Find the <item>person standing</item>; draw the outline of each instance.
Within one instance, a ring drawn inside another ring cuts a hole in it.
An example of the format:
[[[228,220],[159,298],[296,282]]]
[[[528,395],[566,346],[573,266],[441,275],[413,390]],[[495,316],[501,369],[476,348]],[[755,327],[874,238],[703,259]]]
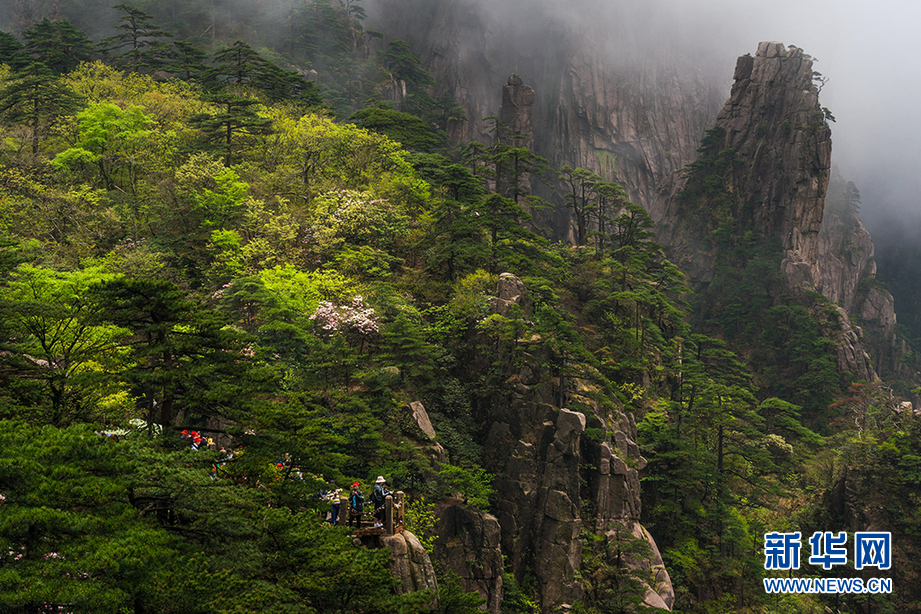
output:
[[[359,482],[353,482],[349,496],[349,515],[348,524],[350,527],[354,525],[356,529],[361,529],[361,520],[364,507],[364,497],[362,492],[359,487]]]
[[[330,515],[328,521],[330,525],[337,525],[339,520],[340,503],[340,489],[333,488],[333,490],[327,494],[327,499],[330,503]]]
[[[378,476],[376,480],[371,499],[375,507],[374,515],[375,519],[375,527],[383,526],[384,514],[384,506],[386,497],[390,494],[387,483],[383,476]]]

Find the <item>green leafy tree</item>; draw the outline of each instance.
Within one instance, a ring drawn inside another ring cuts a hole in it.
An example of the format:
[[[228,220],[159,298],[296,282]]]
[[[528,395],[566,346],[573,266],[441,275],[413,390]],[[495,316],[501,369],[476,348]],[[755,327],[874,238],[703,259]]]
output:
[[[615,216],[626,207],[631,205],[626,192],[622,186],[612,182],[596,181],[593,186],[597,201],[593,211],[597,229],[594,234],[596,241],[596,249],[599,256],[603,256],[606,251],[610,231],[611,222],[616,220]]]
[[[97,321],[101,306],[87,299],[94,286],[112,280],[114,276],[97,267],[70,272],[64,272],[21,264],[0,291],[4,304],[4,318],[8,332],[3,359],[9,376],[20,380],[14,387],[21,412],[33,402],[35,406],[34,422],[61,425],[95,418],[121,421],[131,416],[130,398],[120,379],[130,359],[119,340],[124,331],[117,326]]]
[[[77,115],[80,131],[76,145],[56,155],[54,162],[58,167],[95,168],[98,173],[99,183],[108,190],[126,189],[135,194],[145,161],[152,155],[150,141],[152,121],[139,106],[130,106],[124,109],[112,103],[99,103],[91,105]]]
[[[741,593],[755,594],[764,562],[754,555],[756,538],[738,500],[755,506],[772,492],[779,469],[771,452],[778,442],[765,434],[763,417],[757,413],[755,400],[750,391],[750,377],[744,367],[722,342],[702,335],[692,335],[681,347],[678,377],[669,401],[648,414],[639,430],[641,440],[656,460],[651,470],[647,489],[650,505],[644,525],[654,531],[668,567],[689,588],[683,607],[696,608],[709,601],[735,600],[738,608]]]
[[[363,6],[359,5],[360,0],[339,0],[344,6],[348,15],[358,20],[362,20],[366,19],[366,12]]]
[[[399,92],[397,110],[403,112],[407,112],[430,121],[434,120],[439,113],[436,103],[426,91],[435,83],[430,74],[425,70],[417,57],[412,53],[411,46],[406,41],[396,40],[390,42],[386,50],[380,53],[381,60],[389,74],[391,86]],[[405,96],[403,96],[404,89],[401,83],[405,84]]]

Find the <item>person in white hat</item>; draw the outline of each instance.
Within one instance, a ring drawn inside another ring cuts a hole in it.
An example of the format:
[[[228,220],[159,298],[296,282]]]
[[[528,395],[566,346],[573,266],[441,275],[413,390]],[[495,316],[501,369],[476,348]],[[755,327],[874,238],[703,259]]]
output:
[[[384,506],[386,496],[390,494],[385,478],[382,476],[378,476],[375,482],[374,488],[371,497],[371,501],[375,507],[374,515],[376,523],[375,526],[383,526]]]

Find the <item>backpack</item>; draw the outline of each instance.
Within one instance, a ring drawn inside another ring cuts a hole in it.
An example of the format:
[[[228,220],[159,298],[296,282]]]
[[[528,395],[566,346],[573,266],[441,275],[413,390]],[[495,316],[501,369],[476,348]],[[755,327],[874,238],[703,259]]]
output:
[[[351,495],[350,502],[351,508],[359,512],[363,511],[364,505],[364,498],[362,492],[359,490]]]

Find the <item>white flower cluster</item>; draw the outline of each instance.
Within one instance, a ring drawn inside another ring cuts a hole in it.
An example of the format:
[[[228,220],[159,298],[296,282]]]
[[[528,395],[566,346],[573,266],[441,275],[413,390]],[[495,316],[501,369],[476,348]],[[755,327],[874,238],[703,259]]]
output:
[[[375,316],[373,308],[365,306],[362,296],[357,295],[349,305],[339,306],[327,301],[321,302],[314,313],[308,318],[317,322],[324,331],[333,332],[342,332],[353,331],[363,335],[379,332],[378,318]]]

